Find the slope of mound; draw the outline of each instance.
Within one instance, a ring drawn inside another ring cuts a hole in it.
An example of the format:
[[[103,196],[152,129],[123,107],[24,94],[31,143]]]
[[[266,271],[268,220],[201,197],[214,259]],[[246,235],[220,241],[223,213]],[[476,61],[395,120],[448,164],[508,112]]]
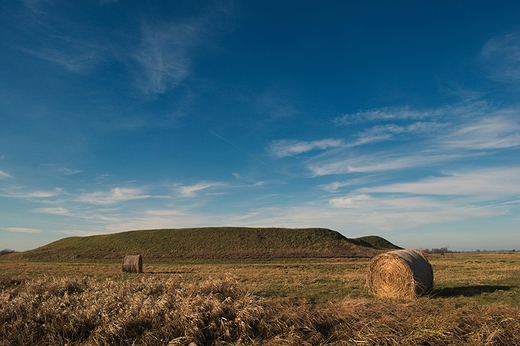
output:
[[[350,240],[356,244],[363,246],[372,247],[376,249],[387,250],[391,250],[402,249],[402,248],[395,245],[383,238],[378,236],[366,236],[362,237],[356,238]]]
[[[372,257],[378,252],[371,246],[364,246],[358,242],[354,242],[333,230],[317,228],[298,229],[272,228],[217,227],[210,228],[166,229],[131,231],[113,234],[91,236],[87,237],[73,237],[65,238],[36,249],[22,253],[22,257],[30,259],[57,259],[86,258],[91,259],[114,258],[121,258],[127,254],[141,254],[147,258],[166,259],[197,258],[207,259],[212,258],[224,259],[324,257]]]

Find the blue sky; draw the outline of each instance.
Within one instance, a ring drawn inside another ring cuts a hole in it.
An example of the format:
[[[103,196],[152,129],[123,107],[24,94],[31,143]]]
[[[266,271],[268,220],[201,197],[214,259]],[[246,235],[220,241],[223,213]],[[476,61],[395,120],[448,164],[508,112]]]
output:
[[[457,250],[520,248],[520,1],[218,1],[116,1],[0,0],[0,249],[31,249],[67,236],[101,234],[138,229],[214,226],[315,227],[331,228],[349,237],[377,234],[401,246],[419,248],[447,247]]]

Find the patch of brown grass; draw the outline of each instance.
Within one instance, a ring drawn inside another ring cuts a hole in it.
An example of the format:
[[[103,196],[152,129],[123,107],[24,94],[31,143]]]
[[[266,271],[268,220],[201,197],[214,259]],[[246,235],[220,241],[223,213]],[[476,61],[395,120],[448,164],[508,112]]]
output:
[[[191,343],[198,345],[456,345],[520,345],[520,309],[501,305],[479,305],[468,303],[462,304],[456,299],[421,298],[412,302],[363,299],[332,300],[323,304],[312,304],[303,298],[262,298],[251,294],[233,277],[206,280],[196,283],[184,283],[175,279],[150,276],[140,276],[130,280],[50,278],[18,280],[2,277],[0,284],[0,345],[187,345]]]

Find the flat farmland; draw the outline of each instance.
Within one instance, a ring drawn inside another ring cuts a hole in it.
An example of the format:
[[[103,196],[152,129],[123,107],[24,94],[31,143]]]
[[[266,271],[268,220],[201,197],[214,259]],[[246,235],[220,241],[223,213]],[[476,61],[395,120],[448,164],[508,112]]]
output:
[[[150,261],[143,258],[143,274],[121,273],[121,263],[116,260],[40,262],[16,259],[6,256],[0,257],[0,345],[35,344],[103,345],[124,344],[147,345],[273,345],[509,345],[520,344],[520,253],[449,253],[427,257],[434,269],[435,288],[429,296],[410,301],[377,299],[370,296],[365,283],[369,259],[290,259],[223,261],[214,260]]]

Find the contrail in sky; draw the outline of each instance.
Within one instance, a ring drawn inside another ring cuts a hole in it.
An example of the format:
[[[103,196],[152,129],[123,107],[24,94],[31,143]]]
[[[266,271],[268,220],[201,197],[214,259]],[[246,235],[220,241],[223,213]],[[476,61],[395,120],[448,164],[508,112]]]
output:
[[[256,157],[239,147],[233,143],[226,139],[214,132],[210,130],[208,131],[210,132],[217,137],[241,151],[252,158],[265,165],[268,165]]]

